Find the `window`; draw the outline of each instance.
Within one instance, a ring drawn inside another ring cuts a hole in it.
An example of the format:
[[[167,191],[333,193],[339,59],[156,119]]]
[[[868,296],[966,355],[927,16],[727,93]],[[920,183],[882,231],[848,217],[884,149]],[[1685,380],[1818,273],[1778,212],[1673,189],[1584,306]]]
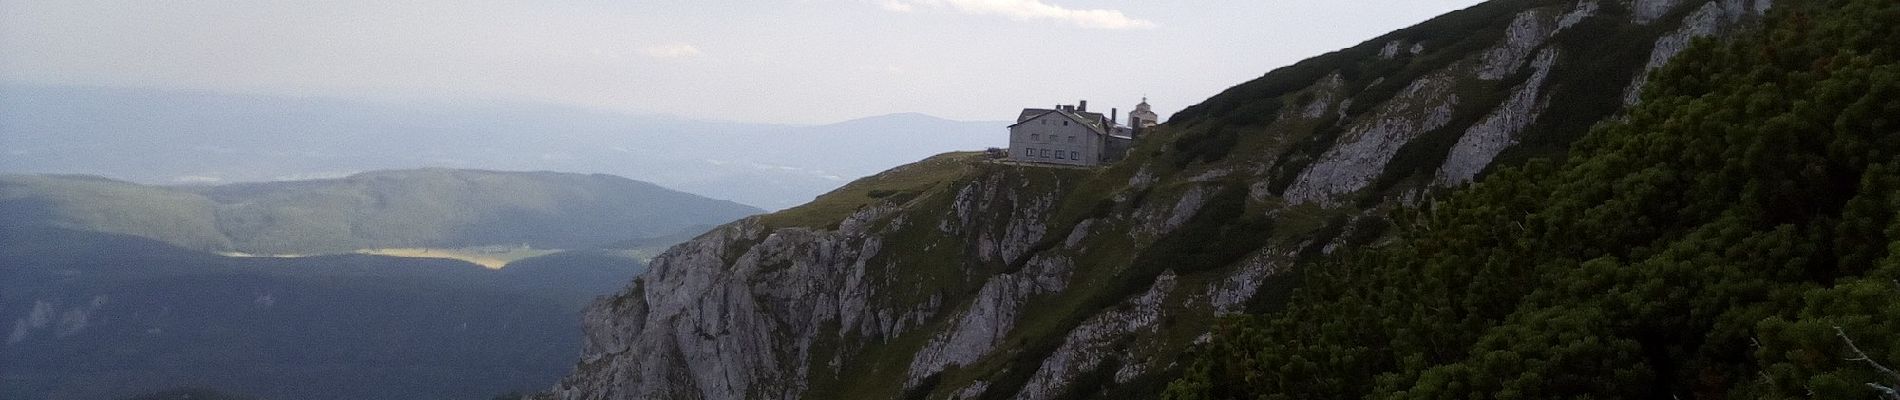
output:
[[[1025,148],[1024,150],[1023,148],[1023,157],[1028,158],[1026,157],[1030,157],[1034,155],[1034,149],[1029,148]]]
[[[1069,121],[1063,121],[1063,126],[1067,126],[1069,125]]]
[[[1070,151],[1069,154],[1070,159],[1075,160],[1079,160],[1079,152],[1075,151]]]
[[[1039,134],[1032,134],[1031,136],[1031,140],[1036,141],[1040,141],[1041,139],[1041,135]]]
[[[1040,152],[1040,157],[1047,158],[1049,155],[1049,150],[1047,149],[1041,149]]]

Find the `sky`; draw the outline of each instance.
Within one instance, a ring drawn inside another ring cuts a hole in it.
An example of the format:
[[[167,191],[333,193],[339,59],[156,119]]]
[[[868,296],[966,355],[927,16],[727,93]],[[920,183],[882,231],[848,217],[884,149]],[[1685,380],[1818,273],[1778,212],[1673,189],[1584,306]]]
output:
[[[819,124],[893,113],[913,112],[960,120],[1008,120],[1021,109],[1090,100],[1092,110],[1120,107],[1124,114],[1145,95],[1162,117],[1271,70],[1475,4],[1477,0],[729,0],[0,0],[0,84],[105,86],[356,99],[451,101],[490,100],[542,102],[621,112],[740,122]]]

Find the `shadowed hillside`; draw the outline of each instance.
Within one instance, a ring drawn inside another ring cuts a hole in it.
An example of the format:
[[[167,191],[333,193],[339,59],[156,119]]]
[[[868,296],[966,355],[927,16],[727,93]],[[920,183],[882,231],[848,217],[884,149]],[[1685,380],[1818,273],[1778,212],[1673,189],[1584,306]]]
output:
[[[185,385],[216,388],[274,399],[351,399],[480,398],[547,385],[564,372],[579,348],[578,313],[592,297],[613,291],[642,268],[640,261],[622,257],[566,253],[518,261],[506,269],[492,270],[460,261],[349,255],[296,258],[231,258],[184,249],[138,237],[49,228],[0,230],[0,325],[6,336],[0,344],[0,399],[87,399],[118,398]]]

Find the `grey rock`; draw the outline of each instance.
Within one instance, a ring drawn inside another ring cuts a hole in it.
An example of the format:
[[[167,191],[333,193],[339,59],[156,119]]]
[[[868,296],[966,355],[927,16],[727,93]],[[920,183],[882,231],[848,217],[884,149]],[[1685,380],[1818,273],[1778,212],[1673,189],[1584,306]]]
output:
[[[907,378],[906,387],[914,386],[923,379],[952,365],[966,365],[988,355],[1014,327],[1020,307],[1032,296],[1063,290],[1074,267],[1073,262],[1061,256],[1036,256],[1023,270],[1016,273],[999,275],[985,284],[969,307],[962,311],[948,329],[933,337],[913,359]]]
[[[1457,96],[1451,92],[1455,78],[1451,71],[1443,70],[1415,81],[1366,121],[1355,124],[1339,139],[1339,143],[1303,172],[1282,196],[1290,203],[1295,204],[1328,200],[1334,196],[1358,191],[1371,183],[1402,146],[1420,133],[1440,128],[1450,121],[1452,111],[1457,103]]]
[[[1584,0],[1579,2],[1573,10],[1565,14],[1558,22],[1558,30],[1566,29],[1580,23],[1584,20],[1597,15],[1602,6],[1595,0]]]
[[[1478,79],[1491,80],[1499,80],[1516,72],[1535,48],[1542,45],[1556,30],[1559,24],[1551,21],[1547,13],[1537,10],[1530,10],[1518,14],[1508,28],[1503,42],[1487,50],[1482,57],[1477,73]]]
[[[1177,276],[1170,270],[1158,277],[1146,292],[1126,302],[1126,307],[1113,308],[1092,317],[1069,333],[1062,344],[1046,359],[1014,398],[1024,400],[1045,400],[1060,394],[1062,389],[1077,376],[1098,366],[1112,352],[1108,351],[1116,339],[1133,333],[1152,330],[1162,315],[1161,306],[1167,294],[1173,290],[1177,282]]]
[[[1467,183],[1486,167],[1503,150],[1517,143],[1519,134],[1537,118],[1546,103],[1542,90],[1551,69],[1558,58],[1558,51],[1554,49],[1542,50],[1533,64],[1534,74],[1524,83],[1519,85],[1509,99],[1465,132],[1451,149],[1441,167],[1436,174],[1435,181],[1439,186]]]
[[[1681,0],[1634,0],[1630,3],[1633,21],[1640,25],[1647,25],[1652,23],[1666,15],[1677,6]]]
[[[1752,4],[1743,0],[1725,0],[1720,2],[1710,1],[1705,3],[1683,19],[1681,27],[1665,35],[1657,40],[1645,67],[1624,91],[1624,101],[1626,105],[1632,105],[1641,101],[1641,91],[1654,71],[1664,66],[1689,46],[1694,39],[1713,36],[1740,22],[1746,17],[1765,13],[1772,3],[1768,1],[1757,1]]]

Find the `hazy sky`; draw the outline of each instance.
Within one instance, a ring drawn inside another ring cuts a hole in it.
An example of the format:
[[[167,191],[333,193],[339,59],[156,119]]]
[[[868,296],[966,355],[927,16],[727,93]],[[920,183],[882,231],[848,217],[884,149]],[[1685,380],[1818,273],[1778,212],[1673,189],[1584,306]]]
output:
[[[823,123],[897,112],[918,112],[963,120],[1006,120],[1023,107],[1091,99],[1091,108],[1130,107],[1145,93],[1163,116],[1272,69],[1477,3],[1473,0],[737,0],[0,0],[0,83],[119,86],[353,98],[492,99],[543,101],[622,111],[750,122]]]

